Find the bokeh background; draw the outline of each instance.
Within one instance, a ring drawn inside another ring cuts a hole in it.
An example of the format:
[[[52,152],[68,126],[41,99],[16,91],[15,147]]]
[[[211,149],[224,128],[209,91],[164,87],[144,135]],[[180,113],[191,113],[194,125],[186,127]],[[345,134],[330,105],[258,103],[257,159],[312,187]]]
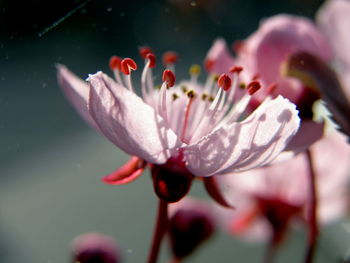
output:
[[[127,156],[103,137],[88,127],[78,116],[62,95],[56,82],[55,63],[64,64],[82,78],[99,70],[108,71],[108,59],[112,55],[133,57],[141,64],[138,54],[138,46],[150,45],[159,57],[166,50],[176,50],[180,55],[180,61],[177,66],[177,78],[185,78],[190,64],[202,62],[215,37],[224,37],[229,43],[246,37],[256,29],[261,19],[279,13],[288,13],[312,17],[323,1],[317,0],[193,0],[136,1],[130,0],[49,0],[0,0],[0,263],[56,263],[69,262],[69,244],[76,235],[90,231],[99,231],[116,237],[125,262],[144,262],[148,251],[156,208],[156,200],[148,173],[130,185],[114,187],[101,184],[100,177],[127,161]],[[187,262],[262,262],[264,250],[264,244],[247,244],[218,231],[214,239],[207,243],[190,258]],[[319,248],[316,262],[338,262],[346,253],[350,238],[341,221],[326,228],[319,242]],[[305,236],[301,230],[292,233],[278,256],[278,262],[298,262],[302,255]],[[192,194],[207,198],[200,185],[195,185]],[[168,250],[164,245],[160,262],[166,262]],[[133,75],[135,85],[140,72]]]

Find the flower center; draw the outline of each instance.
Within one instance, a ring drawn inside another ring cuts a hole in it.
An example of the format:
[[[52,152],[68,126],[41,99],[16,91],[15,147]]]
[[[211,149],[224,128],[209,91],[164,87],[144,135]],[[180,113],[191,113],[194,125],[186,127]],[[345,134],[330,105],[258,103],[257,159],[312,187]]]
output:
[[[256,79],[247,84],[242,89],[239,83],[239,76],[243,68],[234,66],[230,69],[228,74],[223,74],[219,76],[210,72],[204,85],[200,84],[198,80],[201,70],[200,66],[194,65],[189,69],[190,79],[175,85],[175,64],[178,60],[178,55],[174,52],[166,52],[163,56],[163,63],[167,68],[163,71],[162,82],[161,86],[155,86],[153,79],[152,69],[156,64],[156,57],[150,48],[143,46],[140,50],[140,55],[144,60],[145,64],[141,78],[141,87],[142,97],[145,102],[154,108],[157,113],[163,118],[168,127],[172,129],[184,143],[189,144],[195,141],[226,124],[239,120],[246,109],[251,99],[252,95],[260,89],[260,84]],[[121,85],[127,87],[130,91],[134,92],[131,78],[131,71],[138,69],[135,61],[129,58],[121,59],[118,57],[112,57],[110,61],[110,66],[114,73],[116,81]],[[124,79],[121,78],[120,72],[124,74]]]

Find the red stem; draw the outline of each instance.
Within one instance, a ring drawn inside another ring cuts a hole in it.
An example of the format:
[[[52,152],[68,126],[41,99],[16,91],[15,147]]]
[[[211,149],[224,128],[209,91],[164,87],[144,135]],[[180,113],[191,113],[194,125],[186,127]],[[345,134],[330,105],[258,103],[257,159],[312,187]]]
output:
[[[309,263],[313,262],[319,230],[317,218],[317,198],[316,175],[313,164],[311,151],[309,150],[306,152],[309,165],[309,182],[310,190],[309,188],[310,200],[310,210],[308,214],[309,215],[308,222],[308,230],[309,228],[308,234],[306,252],[305,256],[304,263]]]
[[[161,244],[161,242],[167,229],[168,221],[168,203],[165,201],[160,199],[159,202],[157,219],[153,236],[153,239],[147,262],[150,263],[156,263],[158,256]]]

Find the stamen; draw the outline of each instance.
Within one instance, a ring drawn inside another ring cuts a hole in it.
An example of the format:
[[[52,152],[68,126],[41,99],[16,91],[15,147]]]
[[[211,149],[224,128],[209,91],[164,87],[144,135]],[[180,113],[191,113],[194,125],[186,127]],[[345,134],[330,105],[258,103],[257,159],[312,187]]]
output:
[[[201,72],[201,67],[197,64],[193,65],[192,65],[189,70],[189,73],[191,77],[191,81],[192,83],[196,83]]]
[[[179,97],[180,96],[175,93],[173,93],[172,96],[173,101],[174,101],[179,98]]]
[[[130,75],[132,69],[134,72],[137,68],[137,65],[135,61],[132,59],[130,58],[126,58],[121,61],[121,71],[126,75]]]
[[[201,98],[204,102],[208,97],[209,95],[205,93],[203,93],[201,97]]]
[[[162,59],[164,67],[165,66],[173,65],[174,64],[178,61],[178,57],[177,53],[172,51],[169,51],[164,53]]]
[[[149,66],[150,68],[154,68],[156,64],[156,58],[154,54],[153,53],[149,53],[145,56],[146,57],[144,58],[149,60]]]
[[[271,95],[276,91],[278,87],[276,83],[274,83],[270,85],[267,90],[268,90],[268,94]]]
[[[122,59],[120,57],[116,56],[112,56],[109,61],[109,64],[110,68],[113,72],[114,76],[116,80],[119,84],[123,85],[122,81],[121,80],[120,74],[121,68],[121,63]]]
[[[261,77],[260,76],[259,73],[255,73],[252,77],[252,81],[257,80]]]
[[[187,98],[194,98],[195,97],[195,93],[194,90],[189,90],[191,91],[188,91],[186,95],[189,97]]]
[[[112,56],[109,61],[109,66],[112,71],[117,70],[121,71],[121,63],[122,59],[120,57],[116,56]]]
[[[144,50],[142,51],[140,48],[140,53],[142,57],[143,53],[142,52],[150,52],[145,55],[144,54],[145,62],[146,63],[141,76],[141,89],[143,97],[148,103],[149,101],[149,97],[147,96],[148,92],[151,92],[151,88],[153,87],[153,83],[152,74],[150,68],[156,67],[155,66],[155,55],[147,50],[146,51]],[[147,82],[147,87],[146,84],[146,80]]]
[[[242,49],[243,47],[244,49],[244,41],[240,40],[235,40],[237,41],[234,41],[232,45],[232,49],[235,53],[239,53]]]
[[[247,89],[249,95],[253,95],[256,92],[261,88],[261,86],[260,82],[256,81],[253,81],[249,83]]]
[[[153,52],[151,48],[147,46],[144,46],[139,48],[139,52],[140,56],[144,59],[146,59],[146,57],[148,53],[152,53],[153,55]]]
[[[221,87],[226,91],[227,91],[231,88],[232,82],[231,78],[226,74],[221,74],[220,77],[219,77],[217,82],[219,87]]]
[[[173,87],[175,83],[175,75],[171,70],[167,69],[168,70],[164,70],[162,77],[162,81],[165,82],[166,82],[168,88],[171,87]]]
[[[126,58],[121,61],[121,70],[125,75],[125,81],[127,84],[129,90],[133,92],[133,88],[131,80],[131,70],[135,71],[137,69],[137,65],[135,61],[130,58]]]
[[[207,72],[211,72],[212,69],[214,65],[215,61],[211,59],[206,59],[204,62],[204,68],[205,68]]]
[[[229,72],[231,73],[235,73],[239,74],[243,69],[243,67],[239,66],[234,66],[230,68]]]
[[[160,91],[158,103],[158,112],[164,119],[166,123],[170,123],[168,121],[167,109],[166,105],[167,97],[166,93],[167,95],[166,89],[167,91],[167,86],[168,86],[166,82],[164,81],[160,89]]]
[[[181,134],[181,137],[180,137],[183,142],[187,142],[185,138],[186,134],[187,126],[188,128],[188,123],[189,119],[190,111],[193,101],[195,97],[195,94],[193,90],[190,90],[187,95],[188,95],[189,99],[189,100],[186,106],[185,113],[184,123]]]

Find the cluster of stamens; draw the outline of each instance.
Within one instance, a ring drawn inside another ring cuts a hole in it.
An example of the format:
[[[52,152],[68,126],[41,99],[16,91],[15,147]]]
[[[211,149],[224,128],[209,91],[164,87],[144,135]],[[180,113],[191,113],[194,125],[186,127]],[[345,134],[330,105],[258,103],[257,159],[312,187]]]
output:
[[[226,73],[219,75],[209,72],[205,85],[198,84],[198,78],[201,72],[201,68],[198,64],[190,67],[189,72],[191,77],[189,81],[184,82],[179,85],[175,85],[176,78],[174,72],[175,68],[175,64],[178,60],[178,56],[175,52],[169,51],[163,55],[162,62],[166,68],[163,72],[162,77],[162,85],[158,86],[154,85],[152,70],[156,65],[156,57],[153,52],[149,47],[140,47],[140,55],[144,60],[145,65],[141,77],[141,89],[143,100],[155,109],[157,113],[161,116],[180,138],[186,143],[196,140],[214,130],[225,124],[231,123],[239,119],[249,104],[251,96],[261,88],[260,82],[256,79],[244,85],[246,92],[240,95],[238,88],[242,86],[239,82],[239,76],[243,68],[238,66],[234,66]],[[110,67],[114,74],[116,82],[134,92],[131,77],[131,72],[137,70],[137,64],[133,59],[114,56],[110,58]],[[209,68],[212,63],[206,62],[205,66]],[[172,91],[171,97],[168,95],[171,89]]]

